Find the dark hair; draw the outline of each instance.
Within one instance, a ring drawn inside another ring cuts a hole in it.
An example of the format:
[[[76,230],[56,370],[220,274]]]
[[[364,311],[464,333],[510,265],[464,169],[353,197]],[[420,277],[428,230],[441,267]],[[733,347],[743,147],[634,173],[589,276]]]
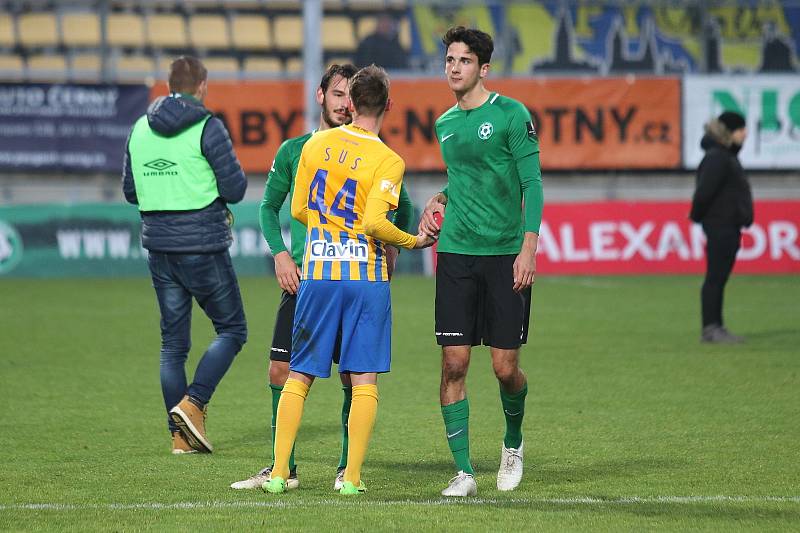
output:
[[[357,68],[351,64],[344,64],[340,65],[335,63],[330,65],[322,77],[320,83],[320,87],[325,94],[333,77],[337,75],[349,80],[356,74]]]
[[[494,49],[492,37],[489,34],[477,29],[469,28],[462,26],[457,26],[449,29],[441,39],[446,49],[454,42],[464,43],[468,47],[469,51],[477,55],[478,59],[479,65],[489,63]]]
[[[364,115],[377,116],[381,114],[384,110],[388,101],[389,85],[389,77],[384,69],[373,64],[359,70],[351,79],[349,84],[350,92],[350,98],[357,112]]]
[[[729,111],[724,111],[718,118],[719,121],[724,124],[727,129],[731,132],[733,132],[739,129],[746,127],[746,121],[744,116],[737,112]]]
[[[197,90],[201,83],[207,79],[207,70],[199,59],[191,56],[180,56],[171,63],[168,81],[169,90],[174,93],[185,93],[194,94]]]

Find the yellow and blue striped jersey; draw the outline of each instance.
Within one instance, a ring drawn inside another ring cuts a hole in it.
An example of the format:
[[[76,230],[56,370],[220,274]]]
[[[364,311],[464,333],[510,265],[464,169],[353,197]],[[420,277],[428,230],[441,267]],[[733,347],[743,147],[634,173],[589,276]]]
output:
[[[368,198],[376,198],[385,201],[393,210],[397,208],[405,165],[402,159],[371,132],[353,125],[346,125],[314,134],[304,145],[298,166],[292,202],[293,214],[300,208],[307,208],[307,227],[305,253],[303,264],[303,280],[343,280],[388,281],[384,243],[366,234],[363,225],[365,208]]]

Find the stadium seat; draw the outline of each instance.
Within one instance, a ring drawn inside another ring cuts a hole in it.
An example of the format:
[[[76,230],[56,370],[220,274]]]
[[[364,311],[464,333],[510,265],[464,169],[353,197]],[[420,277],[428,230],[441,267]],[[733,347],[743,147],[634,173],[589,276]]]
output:
[[[100,72],[102,63],[101,56],[95,53],[84,53],[82,54],[76,54],[71,57],[71,66],[73,77],[84,77],[88,79],[93,76],[96,79]]]
[[[228,33],[228,26],[226,18],[220,15],[195,15],[189,18],[189,30],[191,43],[195,48],[208,49],[228,49],[231,45]]]
[[[283,73],[283,64],[279,59],[271,57],[251,57],[253,56],[245,58],[244,68],[244,72],[251,74],[268,74],[273,75]]]
[[[230,57],[211,57],[209,58],[203,58],[202,61],[204,65],[207,69],[210,77],[229,79],[238,77],[238,74],[240,70],[238,61],[234,58]]]
[[[263,50],[271,49],[272,43],[270,28],[266,18],[258,15],[238,15],[233,18],[231,35],[234,47],[238,49]]]
[[[183,16],[172,14],[154,14],[147,17],[147,43],[156,48],[185,48],[187,45],[186,24]]]
[[[289,15],[287,16],[277,16],[274,21],[274,40],[276,48],[283,50],[299,50],[303,44],[303,23],[301,17]]]
[[[303,68],[303,63],[302,58],[298,57],[291,57],[286,61],[285,72],[290,74],[294,74],[301,73]]]
[[[143,19],[139,15],[133,14],[109,14],[107,20],[107,40],[110,46],[142,47],[145,45],[145,36]]]
[[[58,43],[58,29],[56,17],[53,13],[29,13],[20,16],[18,19],[19,43],[26,47],[49,46],[56,46]]]
[[[21,79],[24,75],[24,64],[23,60],[20,56],[11,54],[0,54],[0,71],[3,79]]]
[[[399,20],[398,29],[398,33],[399,41],[401,45],[406,51],[410,50],[412,42],[411,35],[411,27],[410,20],[408,16],[404,16]]]
[[[131,55],[129,56],[119,56],[115,63],[117,74],[126,77],[136,76],[134,77],[148,76],[152,75],[154,66],[153,58],[149,56],[139,55]]]
[[[323,66],[325,69],[332,64],[338,64],[340,65],[354,62],[353,61],[353,57],[349,56],[333,56],[324,61]]]
[[[0,47],[12,47],[16,44],[16,40],[14,28],[14,22],[11,16],[7,14],[0,14]]]
[[[325,16],[322,21],[322,45],[324,50],[341,50],[350,51],[355,50],[357,44],[352,21],[349,17],[341,16]]]
[[[65,45],[72,47],[96,47],[101,45],[101,33],[100,22],[96,14],[89,13],[64,13],[61,20],[62,26],[62,38]]]
[[[359,17],[356,24],[356,34],[358,39],[361,40],[374,32],[377,26],[377,17],[369,15]]]
[[[59,54],[43,54],[41,55],[29,56],[27,62],[29,77],[41,80],[44,79],[52,81],[58,81],[65,80],[67,76],[67,66],[65,57]]]

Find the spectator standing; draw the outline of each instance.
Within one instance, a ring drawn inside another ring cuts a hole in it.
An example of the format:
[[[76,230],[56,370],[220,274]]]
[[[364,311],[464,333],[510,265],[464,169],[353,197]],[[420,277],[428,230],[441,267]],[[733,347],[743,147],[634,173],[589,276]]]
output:
[[[753,221],[753,204],[751,188],[738,157],[739,152],[747,135],[745,118],[737,112],[728,111],[706,124],[701,146],[706,153],[697,170],[696,188],[693,198],[690,217],[694,222],[701,223],[706,237],[706,273],[701,292],[702,316],[702,327],[701,342],[720,343],[741,343],[744,339],[729,332],[724,325],[722,314],[724,288],[731,274],[740,245],[742,227],[749,227]]]

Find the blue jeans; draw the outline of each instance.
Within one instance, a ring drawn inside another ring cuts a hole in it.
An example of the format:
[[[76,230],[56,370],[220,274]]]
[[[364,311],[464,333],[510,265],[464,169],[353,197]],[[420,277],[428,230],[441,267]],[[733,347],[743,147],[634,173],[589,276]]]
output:
[[[239,288],[228,250],[219,253],[209,254],[182,254],[150,252],[148,262],[161,313],[161,330],[160,375],[163,397],[167,411],[179,403],[183,396],[187,394],[202,405],[208,403],[215,389],[247,339],[247,327]],[[196,299],[199,305],[212,322],[217,334],[200,360],[192,383],[187,387],[185,365],[191,345],[190,329],[191,325],[192,298]],[[168,417],[168,423],[171,431],[178,430]]]

